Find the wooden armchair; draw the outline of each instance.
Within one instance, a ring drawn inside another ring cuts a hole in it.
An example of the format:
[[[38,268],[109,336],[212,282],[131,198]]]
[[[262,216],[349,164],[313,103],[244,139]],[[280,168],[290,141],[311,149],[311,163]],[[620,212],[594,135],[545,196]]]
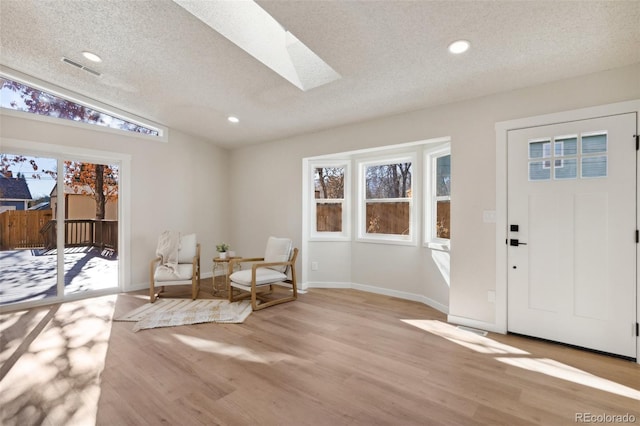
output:
[[[263,258],[248,258],[232,259],[229,263],[229,272],[228,293],[230,302],[250,298],[253,310],[260,310],[278,304],[292,301],[297,299],[297,287],[295,267],[298,252],[298,248],[293,248],[291,239],[270,237],[267,244],[267,249]],[[291,287],[291,293],[283,297],[276,297],[274,290],[275,286]],[[233,272],[237,266],[244,263],[251,263],[251,268]]]
[[[198,295],[200,287],[200,244],[196,243],[196,234],[180,235],[179,242],[179,248],[177,252],[177,264],[170,266],[163,264],[163,258],[158,256],[150,262],[150,303],[153,303],[158,296],[164,291],[165,286],[182,285],[186,285],[191,284],[192,292],[192,299],[196,299]],[[156,288],[159,286],[161,287],[156,295]]]

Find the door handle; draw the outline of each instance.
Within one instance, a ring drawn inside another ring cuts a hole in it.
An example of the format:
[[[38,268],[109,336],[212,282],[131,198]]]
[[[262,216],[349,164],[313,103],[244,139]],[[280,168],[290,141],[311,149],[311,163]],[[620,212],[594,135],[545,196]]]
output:
[[[516,247],[520,245],[527,245],[527,243],[519,242],[519,240],[517,239],[510,239],[509,241],[509,245],[512,246],[516,246]]]

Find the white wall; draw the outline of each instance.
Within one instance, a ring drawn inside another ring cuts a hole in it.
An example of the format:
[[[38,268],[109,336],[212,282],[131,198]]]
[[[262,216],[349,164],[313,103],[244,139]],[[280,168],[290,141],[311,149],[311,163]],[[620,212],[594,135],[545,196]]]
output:
[[[226,201],[228,197],[228,151],[217,147],[211,143],[174,131],[170,131],[168,143],[122,134],[75,127],[37,120],[18,118],[12,115],[0,115],[0,150],[10,145],[21,146],[19,140],[58,146],[71,152],[77,148],[105,151],[129,155],[131,159],[130,193],[130,277],[125,277],[124,290],[148,288],[148,274],[149,262],[154,256],[158,236],[163,230],[170,229],[197,233],[202,248],[201,259],[203,273],[211,274],[211,259],[215,256],[215,242],[231,239],[228,229],[229,211]],[[120,180],[128,178],[122,175]]]
[[[495,122],[633,99],[640,97],[640,63],[631,66],[475,99],[378,119],[232,151],[230,157],[230,209],[233,213],[230,223],[232,231],[230,240],[240,254],[262,253],[268,235],[289,235],[299,247],[302,241],[302,158],[440,137],[451,136],[452,162],[452,211],[451,286],[449,290],[423,281],[439,279],[433,274],[404,276],[406,265],[420,264],[431,257],[429,250],[408,252],[406,247],[359,244],[352,252],[350,281],[365,285],[385,285],[392,291],[412,293],[423,291],[425,297],[448,306],[450,315],[488,324],[496,323],[496,306],[488,300],[488,290],[495,290],[496,270],[495,224],[483,222],[483,211],[495,210],[496,196]],[[326,259],[313,259],[329,267],[334,262],[332,250],[325,250]]]
[[[125,290],[147,287],[148,262],[153,255],[158,235],[166,228],[196,232],[201,243],[203,268],[207,273],[217,242],[228,241],[241,256],[262,254],[268,235],[291,236],[298,247],[302,247],[302,159],[308,157],[403,143],[451,135],[452,162],[452,217],[451,288],[443,286],[430,250],[419,247],[407,251],[407,247],[357,243],[352,246],[349,268],[339,250],[321,250],[315,253],[327,281],[345,281],[401,293],[419,295],[448,307],[451,315],[489,324],[496,322],[495,305],[487,301],[487,291],[496,289],[495,225],[482,221],[483,211],[496,209],[495,122],[640,98],[640,63],[632,66],[485,97],[378,119],[228,152],[202,140],[171,130],[168,143],[5,115],[0,115],[0,137],[74,148],[78,147],[131,155],[131,162],[130,275],[125,283]],[[421,265],[431,265],[421,271]]]

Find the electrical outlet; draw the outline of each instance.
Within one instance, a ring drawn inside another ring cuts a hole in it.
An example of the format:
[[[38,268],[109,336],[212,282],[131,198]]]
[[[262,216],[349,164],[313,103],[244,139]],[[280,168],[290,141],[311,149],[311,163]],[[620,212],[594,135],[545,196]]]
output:
[[[488,293],[488,302],[493,303],[495,303],[496,296],[495,291],[491,290],[489,290]]]
[[[311,263],[311,270],[313,271],[317,271],[318,269],[318,262],[316,261],[312,262]]]

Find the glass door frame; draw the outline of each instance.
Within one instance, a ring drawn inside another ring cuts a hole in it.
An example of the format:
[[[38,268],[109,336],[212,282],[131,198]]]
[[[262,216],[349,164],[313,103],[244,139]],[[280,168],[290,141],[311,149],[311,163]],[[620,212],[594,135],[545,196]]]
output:
[[[100,290],[92,290],[65,295],[64,280],[64,237],[65,227],[64,223],[65,211],[64,202],[59,202],[56,214],[57,244],[56,266],[57,270],[57,295],[39,300],[21,302],[0,306],[0,312],[18,310],[110,294],[115,294],[126,290],[129,285],[130,269],[129,255],[130,239],[130,192],[131,156],[127,154],[87,149],[79,147],[66,146],[6,138],[0,138],[0,150],[14,154],[55,159],[57,163],[57,182],[58,188],[64,188],[64,161],[68,160],[99,164],[119,164],[118,201],[118,283],[116,287]]]

